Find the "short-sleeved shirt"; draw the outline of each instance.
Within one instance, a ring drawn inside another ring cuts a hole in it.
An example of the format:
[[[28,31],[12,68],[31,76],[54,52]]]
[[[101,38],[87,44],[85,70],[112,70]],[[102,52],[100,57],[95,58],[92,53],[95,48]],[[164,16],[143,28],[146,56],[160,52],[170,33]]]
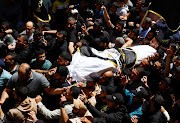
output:
[[[7,71],[3,69],[3,71],[1,75],[0,76],[0,86],[2,86],[6,85],[6,84],[11,77],[12,75]]]
[[[41,94],[43,89],[48,87],[50,84],[49,82],[44,75],[39,73],[35,72],[32,71],[32,75],[26,82],[20,81],[18,77],[18,73],[13,74],[11,78],[10,79],[7,84],[7,88],[11,89],[15,88],[15,92],[16,90],[17,94],[20,94],[17,96],[25,96],[23,95],[28,96],[32,98],[35,98],[36,96]]]
[[[52,65],[52,64],[49,60],[45,60],[44,64],[41,66],[39,65],[36,59],[32,59],[30,63],[31,68],[34,69],[47,70],[49,70]]]

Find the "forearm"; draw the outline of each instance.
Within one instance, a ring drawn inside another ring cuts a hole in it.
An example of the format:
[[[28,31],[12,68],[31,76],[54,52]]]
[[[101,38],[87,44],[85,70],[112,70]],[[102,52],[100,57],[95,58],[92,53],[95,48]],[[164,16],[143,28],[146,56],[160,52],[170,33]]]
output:
[[[34,71],[39,73],[46,74],[49,72],[46,70],[34,69],[33,68]]]
[[[40,102],[36,105],[38,105],[38,109],[42,115],[45,115],[43,116],[47,119],[58,119],[60,117],[61,113],[60,109],[58,109],[51,111],[45,107],[42,103],[43,102]]]
[[[61,107],[60,106],[61,114],[61,118],[63,123],[67,123],[68,119],[69,121],[69,116],[68,116],[66,111],[65,108]]]
[[[9,94],[7,93],[6,89],[6,87],[2,93],[1,98],[0,100],[2,104],[4,103],[7,98],[9,98]]]
[[[69,44],[68,48],[71,55],[73,55],[74,49],[74,43],[73,42],[69,42]]]
[[[170,67],[171,57],[167,56],[166,59],[166,63],[165,70],[163,76],[166,77],[167,77],[170,71]]]

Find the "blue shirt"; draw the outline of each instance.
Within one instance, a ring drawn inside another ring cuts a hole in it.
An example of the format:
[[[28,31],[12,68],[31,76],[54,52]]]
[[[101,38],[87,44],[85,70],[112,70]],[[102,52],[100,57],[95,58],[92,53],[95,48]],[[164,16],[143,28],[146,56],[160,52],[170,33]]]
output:
[[[150,27],[146,30],[144,30],[144,32],[142,27],[140,27],[139,32],[139,37],[142,39],[144,39],[148,33],[151,29],[151,27]]]
[[[0,76],[0,86],[2,86],[6,85],[6,84],[11,77],[12,75],[7,71],[3,69],[3,71],[1,75]]]
[[[44,64],[41,66],[40,66],[36,60],[37,59],[32,59],[30,63],[31,68],[34,69],[48,70],[49,70],[52,65],[52,64],[49,60],[45,60]]]
[[[142,105],[141,104],[133,103],[132,98],[133,100],[133,95],[131,91],[130,93],[130,91],[126,89],[125,92],[126,97],[129,97],[129,102],[128,100],[127,106],[128,112],[131,112],[129,114],[131,118],[132,115],[136,115],[138,119],[139,117],[140,116],[143,114],[142,109]]]

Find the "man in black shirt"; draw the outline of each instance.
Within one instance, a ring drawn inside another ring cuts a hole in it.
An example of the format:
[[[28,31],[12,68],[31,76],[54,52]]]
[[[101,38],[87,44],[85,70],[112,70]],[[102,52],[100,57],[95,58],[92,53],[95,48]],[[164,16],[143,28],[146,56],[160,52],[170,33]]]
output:
[[[53,62],[58,58],[59,54],[63,52],[64,51],[68,51],[68,44],[66,39],[67,35],[66,31],[59,31],[56,33],[56,37],[52,39],[52,40],[48,42],[47,47],[47,56],[50,61]]]

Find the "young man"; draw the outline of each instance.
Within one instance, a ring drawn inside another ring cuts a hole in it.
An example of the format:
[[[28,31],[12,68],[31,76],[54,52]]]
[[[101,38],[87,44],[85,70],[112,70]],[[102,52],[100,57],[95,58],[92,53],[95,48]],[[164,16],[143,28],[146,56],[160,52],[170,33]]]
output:
[[[35,70],[37,72],[42,73],[46,73],[46,71],[48,71],[52,65],[52,63],[48,60],[46,58],[45,50],[43,49],[38,49],[34,52],[36,53],[36,58],[31,60],[30,64],[31,68]]]

